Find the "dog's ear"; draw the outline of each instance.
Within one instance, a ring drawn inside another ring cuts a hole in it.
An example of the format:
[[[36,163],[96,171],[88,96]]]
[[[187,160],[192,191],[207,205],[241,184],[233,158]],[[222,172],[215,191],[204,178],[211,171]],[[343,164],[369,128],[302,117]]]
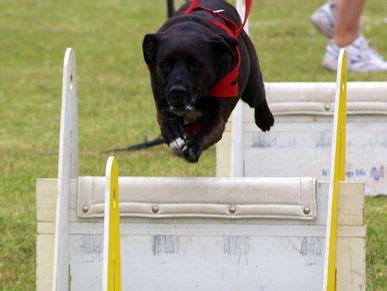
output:
[[[143,41],[143,52],[145,63],[150,66],[150,65],[154,64],[156,57],[157,50],[159,39],[158,35],[156,34],[146,34]]]
[[[218,35],[220,36],[215,36],[210,38],[210,44],[216,54],[223,53],[227,53],[231,55],[232,56],[234,56],[234,52],[237,45],[237,40],[234,38],[230,36],[226,35]]]

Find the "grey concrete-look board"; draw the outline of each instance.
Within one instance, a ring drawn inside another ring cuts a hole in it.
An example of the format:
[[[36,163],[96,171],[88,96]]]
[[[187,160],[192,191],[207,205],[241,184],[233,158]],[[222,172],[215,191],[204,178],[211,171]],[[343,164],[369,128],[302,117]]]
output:
[[[153,208],[150,204],[149,211],[142,211],[143,218],[126,216],[141,216],[141,212],[129,213],[122,213],[121,224],[121,242],[122,282],[123,290],[306,290],[321,289],[323,279],[326,209],[329,184],[317,182],[315,186],[316,219],[285,219],[266,218],[262,215],[260,219],[204,218],[208,213],[208,205],[212,203],[210,195],[200,197],[204,188],[192,189],[192,196],[197,195],[196,204],[202,207],[196,208],[198,215],[202,209],[203,218],[189,217],[189,210],[186,218],[157,218],[157,214],[153,214],[154,218],[148,218]],[[363,216],[364,201],[363,184],[343,183],[340,187],[340,198],[337,270],[338,290],[365,290],[365,230]],[[76,179],[71,182],[69,237],[69,263],[67,267],[69,271],[69,287],[73,290],[101,290],[102,278],[103,223],[102,217],[81,218],[78,213],[79,193]],[[47,290],[51,289],[54,246],[55,210],[57,187],[57,179],[39,179],[37,183],[37,204],[38,226],[37,249],[37,290]],[[163,206],[168,206],[167,201],[179,200],[180,207],[175,213],[180,214],[191,206],[193,198],[174,190],[169,180],[163,185],[158,179],[144,178],[143,183],[149,185],[155,183],[158,187],[162,187]],[[120,181],[121,189],[120,196],[123,201],[130,201],[132,191],[137,192],[134,201],[147,201],[147,188],[141,193],[136,185],[129,185],[134,178],[122,177]],[[259,193],[260,189],[265,183],[265,179],[254,178],[255,187],[249,187],[250,194]],[[193,181],[199,185],[211,182],[216,189],[216,183],[222,184],[222,180],[204,179]],[[243,188],[236,187],[235,199],[246,197]],[[277,179],[288,185],[298,182],[295,180]],[[270,195],[255,198],[249,195],[254,199],[271,201]],[[288,200],[298,199],[299,193],[289,194],[295,197]],[[177,183],[191,179],[176,179]],[[99,181],[104,177],[96,177]],[[266,215],[270,218],[270,210]]]
[[[330,161],[335,89],[335,83],[266,83],[268,101],[276,119],[274,127],[268,133],[263,133],[255,126],[253,110],[244,104],[232,119],[233,125],[229,124],[221,142],[217,146],[217,176],[276,177],[311,176],[328,181]],[[385,171],[387,167],[387,82],[349,82],[348,87],[347,116],[347,141],[346,180],[351,181],[361,181],[366,183],[365,194],[370,195],[387,194],[387,179]],[[234,138],[235,134],[230,132],[231,128],[239,128],[238,139]]]

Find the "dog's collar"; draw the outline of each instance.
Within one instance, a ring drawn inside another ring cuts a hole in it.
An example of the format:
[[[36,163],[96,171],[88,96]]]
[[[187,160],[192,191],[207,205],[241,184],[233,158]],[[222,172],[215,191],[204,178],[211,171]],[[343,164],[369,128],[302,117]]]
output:
[[[202,10],[207,12],[224,21],[223,22],[213,19],[212,18],[211,23],[223,29],[229,36],[234,38],[237,40],[245,25],[248,18],[252,3],[252,0],[246,0],[246,4],[245,15],[244,21],[240,27],[232,20],[222,15],[223,10],[218,10],[214,11],[205,7],[198,5],[201,0],[194,0],[189,7],[184,13],[184,15],[190,14],[194,11],[198,10]],[[211,97],[224,98],[234,98],[239,95],[239,91],[238,76],[240,68],[241,59],[240,52],[237,45],[235,55],[236,53],[236,64],[234,68],[221,79],[217,81],[215,85],[207,95]]]

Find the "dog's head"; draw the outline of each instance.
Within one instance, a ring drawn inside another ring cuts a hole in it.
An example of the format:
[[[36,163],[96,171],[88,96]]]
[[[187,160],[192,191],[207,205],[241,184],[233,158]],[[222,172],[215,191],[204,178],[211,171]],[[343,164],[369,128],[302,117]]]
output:
[[[199,29],[195,29],[195,25],[192,22],[178,25],[164,32],[159,32],[155,34],[147,34],[144,39],[143,44],[143,52],[145,61],[150,68],[152,74],[154,74],[160,87],[163,92],[159,92],[158,98],[165,98],[168,106],[169,111],[178,116],[182,116],[190,112],[198,101],[209,92],[219,78],[223,76],[232,65],[234,61],[234,53],[237,42],[234,38],[221,35],[216,35],[207,31],[204,32]]]

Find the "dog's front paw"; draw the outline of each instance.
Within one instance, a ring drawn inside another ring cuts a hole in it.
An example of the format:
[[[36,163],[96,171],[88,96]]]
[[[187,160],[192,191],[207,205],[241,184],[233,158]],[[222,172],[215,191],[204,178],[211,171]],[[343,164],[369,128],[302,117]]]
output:
[[[264,132],[269,131],[270,129],[274,124],[274,118],[266,102],[265,102],[255,108],[255,122],[258,127]]]
[[[184,146],[183,151],[183,156],[185,159],[187,161],[191,163],[197,163],[200,157],[202,151],[199,145],[200,144],[195,141],[188,141],[186,145]]]
[[[184,147],[186,144],[185,140],[183,138],[179,137],[176,138],[176,139],[169,143],[169,147],[172,151],[174,153],[178,155],[182,155],[184,151]]]
[[[164,140],[169,147],[173,152],[177,154],[182,151],[183,147],[185,144],[184,130],[181,124],[177,119],[171,119],[173,118],[166,120],[163,124],[161,128],[161,132]]]

